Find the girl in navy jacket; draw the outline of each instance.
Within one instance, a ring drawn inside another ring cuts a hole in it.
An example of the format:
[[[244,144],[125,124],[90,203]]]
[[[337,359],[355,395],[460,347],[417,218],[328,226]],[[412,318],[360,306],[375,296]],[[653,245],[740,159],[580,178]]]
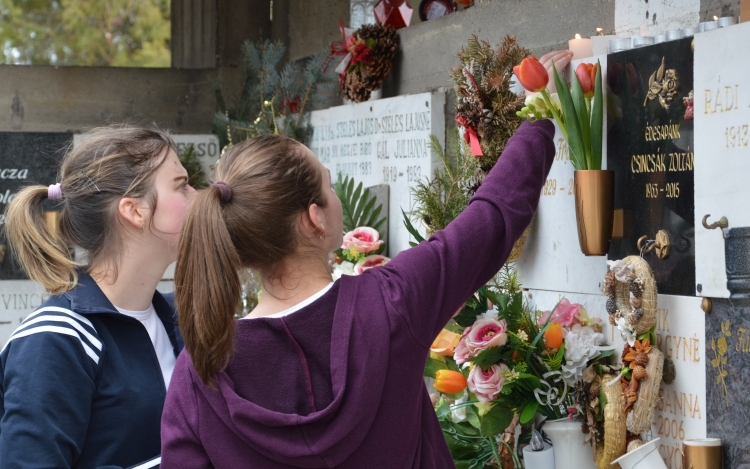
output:
[[[54,295],[21,323],[0,352],[0,467],[5,469],[56,468],[155,467],[160,449],[159,425],[166,391],[182,341],[177,328],[171,298],[154,291],[166,268],[176,258],[176,245],[184,214],[195,191],[188,184],[187,173],[180,163],[169,135],[161,131],[128,127],[113,127],[94,130],[86,140],[68,153],[63,161],[58,185],[26,187],[16,195],[7,210],[7,235],[13,251],[29,277],[42,285]],[[43,222],[42,203],[49,198],[61,208],[58,229],[51,229]],[[87,252],[86,263],[75,263],[68,252],[72,245]]]

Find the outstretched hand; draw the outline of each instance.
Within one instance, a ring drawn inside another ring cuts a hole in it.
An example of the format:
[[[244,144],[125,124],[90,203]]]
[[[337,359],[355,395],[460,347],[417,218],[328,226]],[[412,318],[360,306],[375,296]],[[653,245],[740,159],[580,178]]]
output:
[[[573,52],[568,50],[559,50],[557,51],[553,51],[546,54],[539,59],[540,62],[548,72],[549,80],[547,88],[552,93],[556,93],[556,88],[552,69],[553,65],[557,69],[558,75],[561,75],[564,68],[568,66],[573,56]]]

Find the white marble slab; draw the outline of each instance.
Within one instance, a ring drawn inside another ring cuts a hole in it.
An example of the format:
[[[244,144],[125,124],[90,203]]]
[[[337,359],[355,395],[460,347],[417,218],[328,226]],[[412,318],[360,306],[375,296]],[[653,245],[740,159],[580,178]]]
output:
[[[411,190],[417,182],[431,176],[436,163],[429,147],[429,136],[434,133],[444,143],[445,93],[423,93],[354,104],[350,104],[312,112],[311,121],[314,131],[311,146],[312,151],[331,172],[335,180],[339,173],[353,177],[356,183],[362,182],[365,187],[387,183],[390,187],[390,203],[388,218],[391,255],[408,248],[410,237],[403,224],[401,209],[410,213],[414,204]]]
[[[741,58],[747,56],[747,46],[750,42],[750,22],[695,35],[694,87],[695,105],[695,223],[696,284],[701,284],[700,295],[708,297],[729,298],[729,292],[726,286],[726,271],[723,236],[720,230],[706,230],[701,224],[703,216],[710,213],[709,224],[726,215],[730,227],[750,226],[750,186],[747,181],[750,170],[750,85],[747,78],[750,74],[750,62]]]
[[[606,256],[584,256],[580,250],[577,231],[573,183],[573,167],[568,154],[568,146],[558,128],[555,136],[556,156],[542,193],[537,214],[532,224],[529,236],[522,254],[517,263],[525,287],[532,289],[593,294],[601,294],[601,283],[606,272]],[[573,62],[569,71],[573,71],[580,62],[596,63],[597,59],[601,62],[603,83],[606,83],[606,55]],[[603,166],[606,170],[607,131],[603,135]],[[604,116],[608,112],[604,101]]]
[[[29,280],[2,280],[0,283],[0,343],[5,344],[13,332],[20,324],[23,319],[29,314],[38,308],[50,295],[38,284]]]

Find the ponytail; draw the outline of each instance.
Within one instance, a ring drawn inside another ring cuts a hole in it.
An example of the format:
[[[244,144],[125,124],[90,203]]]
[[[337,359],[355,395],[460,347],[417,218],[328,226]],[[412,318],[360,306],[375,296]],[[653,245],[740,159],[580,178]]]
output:
[[[71,258],[67,245],[57,230],[49,227],[42,216],[42,204],[48,197],[48,187],[36,185],[24,188],[14,197],[6,211],[6,232],[12,250],[17,259],[30,278],[39,283],[48,291],[54,294],[64,293],[77,285],[78,277],[75,269],[77,265]]]
[[[219,187],[212,187],[198,193],[185,220],[179,244],[178,261],[175,274],[176,304],[179,316],[179,323],[185,346],[191,357],[196,371],[205,384],[212,385],[216,373],[223,370],[233,352],[234,325],[234,313],[240,300],[241,284],[239,276],[240,258],[227,228],[224,211],[229,207],[221,204],[221,191]]]

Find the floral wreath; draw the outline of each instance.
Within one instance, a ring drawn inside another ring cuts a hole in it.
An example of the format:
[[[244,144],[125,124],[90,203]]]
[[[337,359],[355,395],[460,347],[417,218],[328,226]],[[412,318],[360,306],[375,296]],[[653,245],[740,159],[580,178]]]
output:
[[[650,268],[644,260],[637,256],[629,256],[622,260],[607,261],[608,270],[605,276],[605,283],[604,292],[607,298],[606,309],[609,316],[610,324],[618,327],[624,340],[632,347],[635,343],[637,335],[648,331],[655,325],[656,290],[654,278]],[[626,302],[624,297],[626,293],[628,297]]]

